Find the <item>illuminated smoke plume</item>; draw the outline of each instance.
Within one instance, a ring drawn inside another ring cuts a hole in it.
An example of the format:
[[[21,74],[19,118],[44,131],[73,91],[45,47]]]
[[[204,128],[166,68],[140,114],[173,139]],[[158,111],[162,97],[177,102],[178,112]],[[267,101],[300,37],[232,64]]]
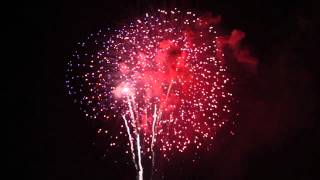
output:
[[[247,66],[254,72],[256,71],[256,66],[258,62],[258,60],[250,53],[249,49],[245,48],[246,47],[241,47],[241,42],[245,37],[245,33],[239,30],[236,30],[236,29],[232,31],[230,35],[226,36],[220,36],[217,44],[219,48],[222,48],[227,47],[231,49],[233,53],[232,55],[237,61],[239,63],[243,64]]]
[[[199,16],[192,12],[183,12],[175,9],[171,11],[160,10],[146,15],[114,30],[102,31],[90,35],[86,42],[80,43],[68,63],[66,84],[70,95],[80,104],[86,116],[93,119],[98,119],[109,123],[120,124],[119,131],[110,136],[110,147],[117,147],[119,143],[128,143],[128,152],[131,152],[133,162],[137,171],[137,179],[143,179],[143,159],[152,161],[152,166],[155,166],[155,154],[169,159],[173,153],[186,151],[190,149],[195,150],[211,145],[217,131],[227,123],[232,122],[230,106],[233,100],[233,96],[231,92],[232,78],[229,74],[227,66],[224,60],[223,47],[218,44],[219,35],[215,26],[220,23],[221,17],[212,19]],[[119,142],[120,136],[126,136],[129,142]],[[238,44],[230,38],[227,43],[231,46]],[[239,52],[237,56],[246,56],[243,52]]]

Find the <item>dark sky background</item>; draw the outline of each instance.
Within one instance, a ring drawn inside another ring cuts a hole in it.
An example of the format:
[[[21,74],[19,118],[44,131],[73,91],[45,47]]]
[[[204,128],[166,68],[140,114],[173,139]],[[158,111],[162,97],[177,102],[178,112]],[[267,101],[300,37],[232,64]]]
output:
[[[85,119],[82,113],[67,94],[64,84],[64,74],[67,56],[70,56],[75,44],[99,29],[125,22],[126,20],[159,7],[177,7],[181,9],[193,9],[222,16],[222,28],[226,32],[239,28],[247,34],[243,43],[259,61],[255,73],[251,71],[243,64],[236,64],[235,73],[239,77],[237,92],[240,102],[237,108],[241,115],[235,128],[236,135],[232,136],[220,134],[215,151],[203,155],[197,164],[193,164],[187,161],[190,157],[179,156],[177,161],[162,164],[164,179],[202,180],[249,179],[283,179],[298,180],[320,179],[319,170],[319,149],[318,88],[316,82],[319,70],[319,44],[315,41],[318,37],[320,17],[318,11],[319,4],[314,1],[292,1],[288,2],[244,0],[240,1],[217,1],[213,0],[185,1],[123,1],[72,0],[68,1],[27,2],[12,4],[10,12],[5,16],[9,30],[13,35],[7,45],[13,49],[8,60],[10,67],[2,67],[7,74],[9,91],[5,94],[9,100],[6,104],[11,110],[9,119],[5,120],[8,124],[8,152],[6,165],[9,169],[10,180],[19,175],[23,179],[78,180],[136,179],[132,164],[126,165],[127,160],[115,152],[113,159],[118,159],[118,163],[103,157],[103,148],[92,144],[100,139],[95,135],[97,125]]]

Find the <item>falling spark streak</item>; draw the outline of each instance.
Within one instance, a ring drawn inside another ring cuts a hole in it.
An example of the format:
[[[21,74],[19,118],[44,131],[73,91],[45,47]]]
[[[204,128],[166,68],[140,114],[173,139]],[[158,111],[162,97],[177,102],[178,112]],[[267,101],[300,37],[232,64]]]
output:
[[[138,175],[137,179],[139,180],[143,180],[143,169],[141,159],[141,151],[140,138],[139,131],[140,131],[138,127],[138,121],[136,121],[133,110],[131,103],[135,104],[134,103],[134,98],[132,95],[131,98],[132,99],[131,101],[128,95],[127,97],[128,105],[130,113],[132,120],[132,125],[134,129],[133,131],[135,135],[136,139],[137,154],[138,160],[138,166],[137,171],[138,169]],[[128,133],[130,133],[129,130]]]
[[[122,115],[122,116],[124,120],[127,132],[129,139],[130,146],[132,158],[132,160],[136,169],[138,170],[138,167],[136,162],[134,150],[133,143],[133,139],[131,135],[129,126],[128,125],[127,118],[126,120],[125,115]]]
[[[143,180],[143,169],[141,159],[141,148],[140,141],[140,137],[139,133],[136,132],[137,147],[138,161],[139,168],[138,171],[138,178],[139,180]]]
[[[136,132],[137,131],[136,126],[137,125],[136,122],[134,114],[132,107],[130,98],[129,97],[128,95],[127,98],[128,104],[130,115],[132,120],[132,124],[134,128],[134,132]]]
[[[170,92],[173,82],[174,81],[171,81],[166,95],[166,101],[164,102],[167,102],[168,98],[168,96]]]
[[[128,95],[127,97],[128,105],[132,121],[133,128],[134,128],[133,132],[135,133],[136,139],[137,152],[138,160],[138,175],[137,179],[139,180],[143,180],[143,170],[141,160],[141,151],[140,138],[138,125],[138,121],[136,121],[133,110],[131,103],[135,104],[134,103],[134,98],[132,95],[131,98],[132,99],[131,101]]]
[[[155,130],[157,117],[157,107],[155,104],[154,108],[154,112],[152,126],[152,138],[151,143],[152,159],[152,163],[151,174],[152,172],[151,178],[153,174],[153,171],[155,163],[155,154],[154,150],[155,136],[155,132],[156,134]]]

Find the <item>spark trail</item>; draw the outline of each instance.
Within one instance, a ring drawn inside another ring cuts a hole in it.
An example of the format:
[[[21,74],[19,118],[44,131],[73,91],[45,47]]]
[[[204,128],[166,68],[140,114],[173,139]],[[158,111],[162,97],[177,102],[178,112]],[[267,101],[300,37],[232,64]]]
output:
[[[66,84],[69,92],[79,104],[88,118],[104,120],[109,123],[114,123],[122,118],[125,128],[120,128],[117,136],[110,136],[111,146],[117,146],[118,136],[127,134],[132,160],[137,171],[137,179],[143,180],[143,162],[149,158],[152,162],[152,170],[155,165],[155,154],[169,159],[171,155],[177,152],[183,152],[188,149],[196,151],[203,146],[209,146],[220,128],[230,119],[230,105],[233,98],[230,89],[230,80],[222,49],[218,44],[219,36],[216,30],[216,26],[206,18],[191,12],[183,12],[176,9],[171,11],[159,10],[134,20],[127,25],[114,30],[109,30],[105,32],[100,31],[89,36],[86,42],[81,43],[68,63]]]

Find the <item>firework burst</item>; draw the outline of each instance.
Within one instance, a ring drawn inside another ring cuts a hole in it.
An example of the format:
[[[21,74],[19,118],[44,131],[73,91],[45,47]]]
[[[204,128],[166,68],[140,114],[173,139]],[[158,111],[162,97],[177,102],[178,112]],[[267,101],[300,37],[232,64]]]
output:
[[[101,31],[90,35],[86,42],[81,43],[68,63],[66,84],[70,93],[81,106],[86,116],[95,119],[99,119],[110,122],[121,121],[121,127],[118,135],[110,136],[112,142],[109,146],[116,146],[118,142],[118,136],[128,136],[128,148],[131,153],[133,162],[138,172],[138,179],[143,179],[143,163],[142,156],[151,159],[153,167],[156,153],[168,158],[175,152],[184,152],[189,148],[196,149],[210,145],[218,129],[230,120],[230,107],[233,97],[229,87],[231,83],[230,76],[223,58],[223,53],[219,44],[215,24],[191,12],[183,12],[176,9],[171,11],[159,10],[151,14],[147,14],[143,17],[115,30]]]

